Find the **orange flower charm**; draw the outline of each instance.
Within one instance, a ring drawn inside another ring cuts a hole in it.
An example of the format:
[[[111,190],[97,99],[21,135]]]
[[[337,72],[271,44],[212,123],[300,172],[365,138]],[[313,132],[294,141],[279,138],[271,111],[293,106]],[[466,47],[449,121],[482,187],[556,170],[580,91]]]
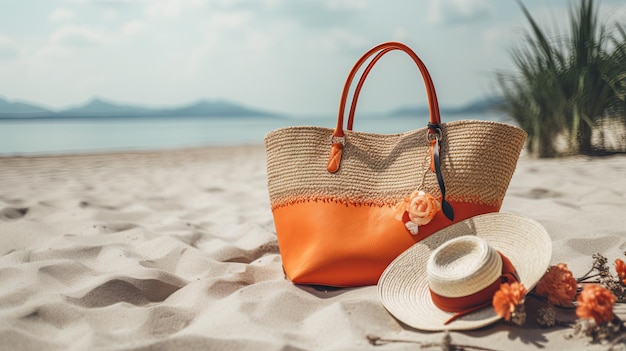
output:
[[[401,211],[402,215],[397,217],[404,222],[407,229],[410,233],[414,235],[418,233],[418,226],[424,225],[428,224],[441,209],[441,203],[433,196],[423,191],[414,191],[410,196],[410,197],[396,206],[396,211]]]
[[[537,295],[543,296],[547,296],[549,302],[555,305],[566,306],[571,306],[577,291],[577,283],[570,270],[568,269],[566,264],[561,263],[555,266],[551,266],[546,273],[538,283],[535,291]]]
[[[525,295],[527,291],[523,284],[516,282],[510,283],[504,283],[500,285],[500,289],[493,296],[492,304],[497,315],[501,316],[507,321],[509,321],[516,310],[517,306],[523,304]]]
[[[620,259],[616,259],[615,263],[616,267],[616,271],[620,280],[621,280],[624,285],[626,285],[626,263]]]
[[[576,315],[582,319],[593,319],[599,325],[609,322],[614,318],[613,310],[613,306],[616,301],[616,297],[607,289],[597,284],[585,285],[577,299],[578,305],[576,309]]]

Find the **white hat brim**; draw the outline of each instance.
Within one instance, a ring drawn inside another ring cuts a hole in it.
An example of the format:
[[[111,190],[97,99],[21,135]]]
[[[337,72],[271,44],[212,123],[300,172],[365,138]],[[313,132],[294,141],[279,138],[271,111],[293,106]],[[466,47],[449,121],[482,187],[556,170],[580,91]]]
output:
[[[443,323],[455,314],[440,310],[432,301],[427,281],[426,267],[431,252],[450,239],[466,235],[476,235],[482,238],[491,246],[508,258],[515,268],[522,284],[530,291],[545,273],[550,263],[552,251],[552,241],[544,227],[536,221],[514,214],[492,213],[474,217],[452,225],[437,232],[412,246],[400,255],[388,266],[379,279],[378,290],[379,296],[386,309],[396,318],[407,325],[417,329],[429,331],[450,330],[469,330],[483,327],[501,319],[495,314],[492,305],[457,319],[448,325]]]

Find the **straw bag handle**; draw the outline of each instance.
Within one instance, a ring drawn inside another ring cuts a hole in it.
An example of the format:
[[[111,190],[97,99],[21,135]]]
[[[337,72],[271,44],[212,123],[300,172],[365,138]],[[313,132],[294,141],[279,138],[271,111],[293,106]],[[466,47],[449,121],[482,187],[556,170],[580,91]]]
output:
[[[415,52],[403,43],[395,42],[387,42],[378,45],[369,50],[356,62],[349,74],[344,85],[339,107],[337,125],[331,138],[331,151],[327,167],[328,172],[334,173],[339,170],[345,137],[343,126],[343,120],[349,89],[356,74],[361,67],[371,56],[375,55],[363,72],[355,89],[349,114],[347,130],[352,130],[354,116],[360,91],[367,76],[377,61],[388,52],[395,50],[401,50],[410,56],[419,68],[426,88],[430,116],[428,126],[428,134],[430,142],[431,164],[431,170],[436,172],[437,178],[442,196],[442,208],[445,215],[452,221],[454,216],[453,209],[445,199],[445,187],[440,166],[440,147],[439,142],[442,136],[440,125],[440,113],[436,93],[432,79],[425,65]]]
[[[367,76],[375,64],[382,56],[391,51],[396,50],[400,50],[406,53],[411,57],[418,67],[423,77],[427,95],[430,114],[430,124],[435,125],[440,125],[440,113],[435,88],[429,73],[426,67],[420,58],[416,55],[414,51],[404,44],[397,42],[387,42],[378,45],[366,52],[354,65],[345,82],[339,108],[337,125],[333,134],[333,139],[339,138],[343,138],[344,134],[343,126],[344,114],[350,87],[355,76],[358,71],[368,58],[375,54],[376,55],[370,62],[362,74],[355,90],[351,105],[348,121],[348,130],[352,130],[353,121],[359,94],[363,84]],[[435,129],[431,128],[428,133],[438,133]]]

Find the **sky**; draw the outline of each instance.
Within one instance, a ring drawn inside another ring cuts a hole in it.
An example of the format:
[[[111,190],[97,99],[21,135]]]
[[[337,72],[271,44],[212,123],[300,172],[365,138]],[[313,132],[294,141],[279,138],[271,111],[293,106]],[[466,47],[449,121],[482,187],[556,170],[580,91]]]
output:
[[[408,45],[422,58],[432,75],[441,106],[460,106],[477,99],[497,95],[496,72],[513,72],[510,49],[522,42],[527,23],[517,3],[510,0],[120,0],[0,0],[0,96],[10,101],[29,102],[53,109],[79,106],[96,97],[117,103],[154,107],[177,107],[203,99],[219,99],[243,104],[250,107],[296,116],[335,115],[343,84],[354,62],[371,47],[386,41],[401,41]],[[394,51],[380,61],[370,75],[359,100],[359,112],[383,112],[406,106],[426,105],[426,97],[419,73],[408,57]],[[554,34],[566,33],[569,7],[579,1],[555,0],[524,0],[526,5],[537,20]],[[622,0],[603,0],[600,7],[601,18],[607,23],[615,21],[626,22],[626,3]]]

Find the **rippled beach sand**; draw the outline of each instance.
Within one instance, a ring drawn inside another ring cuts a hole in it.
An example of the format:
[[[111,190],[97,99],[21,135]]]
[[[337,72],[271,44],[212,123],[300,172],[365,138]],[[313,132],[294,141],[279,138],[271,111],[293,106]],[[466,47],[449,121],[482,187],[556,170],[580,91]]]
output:
[[[293,285],[284,278],[267,194],[264,150],[262,145],[152,152],[43,157],[0,157],[0,350],[152,350],[156,349],[293,350],[414,350],[418,344],[394,341],[377,347],[369,341],[376,338],[440,343],[444,333],[424,333],[408,328],[389,315],[378,300],[375,286],[325,291]],[[553,263],[565,262],[578,277],[591,267],[593,253],[601,252],[612,262],[626,251],[626,155],[598,158],[574,157],[541,161],[522,155],[501,211],[521,214],[541,222],[554,240]],[[451,332],[452,343],[503,350],[543,349],[550,350],[605,350],[607,345],[588,345],[588,339],[566,338],[573,330],[565,328],[540,329],[534,325],[518,327],[501,322],[475,332]],[[615,313],[626,320],[626,306],[618,305]]]

